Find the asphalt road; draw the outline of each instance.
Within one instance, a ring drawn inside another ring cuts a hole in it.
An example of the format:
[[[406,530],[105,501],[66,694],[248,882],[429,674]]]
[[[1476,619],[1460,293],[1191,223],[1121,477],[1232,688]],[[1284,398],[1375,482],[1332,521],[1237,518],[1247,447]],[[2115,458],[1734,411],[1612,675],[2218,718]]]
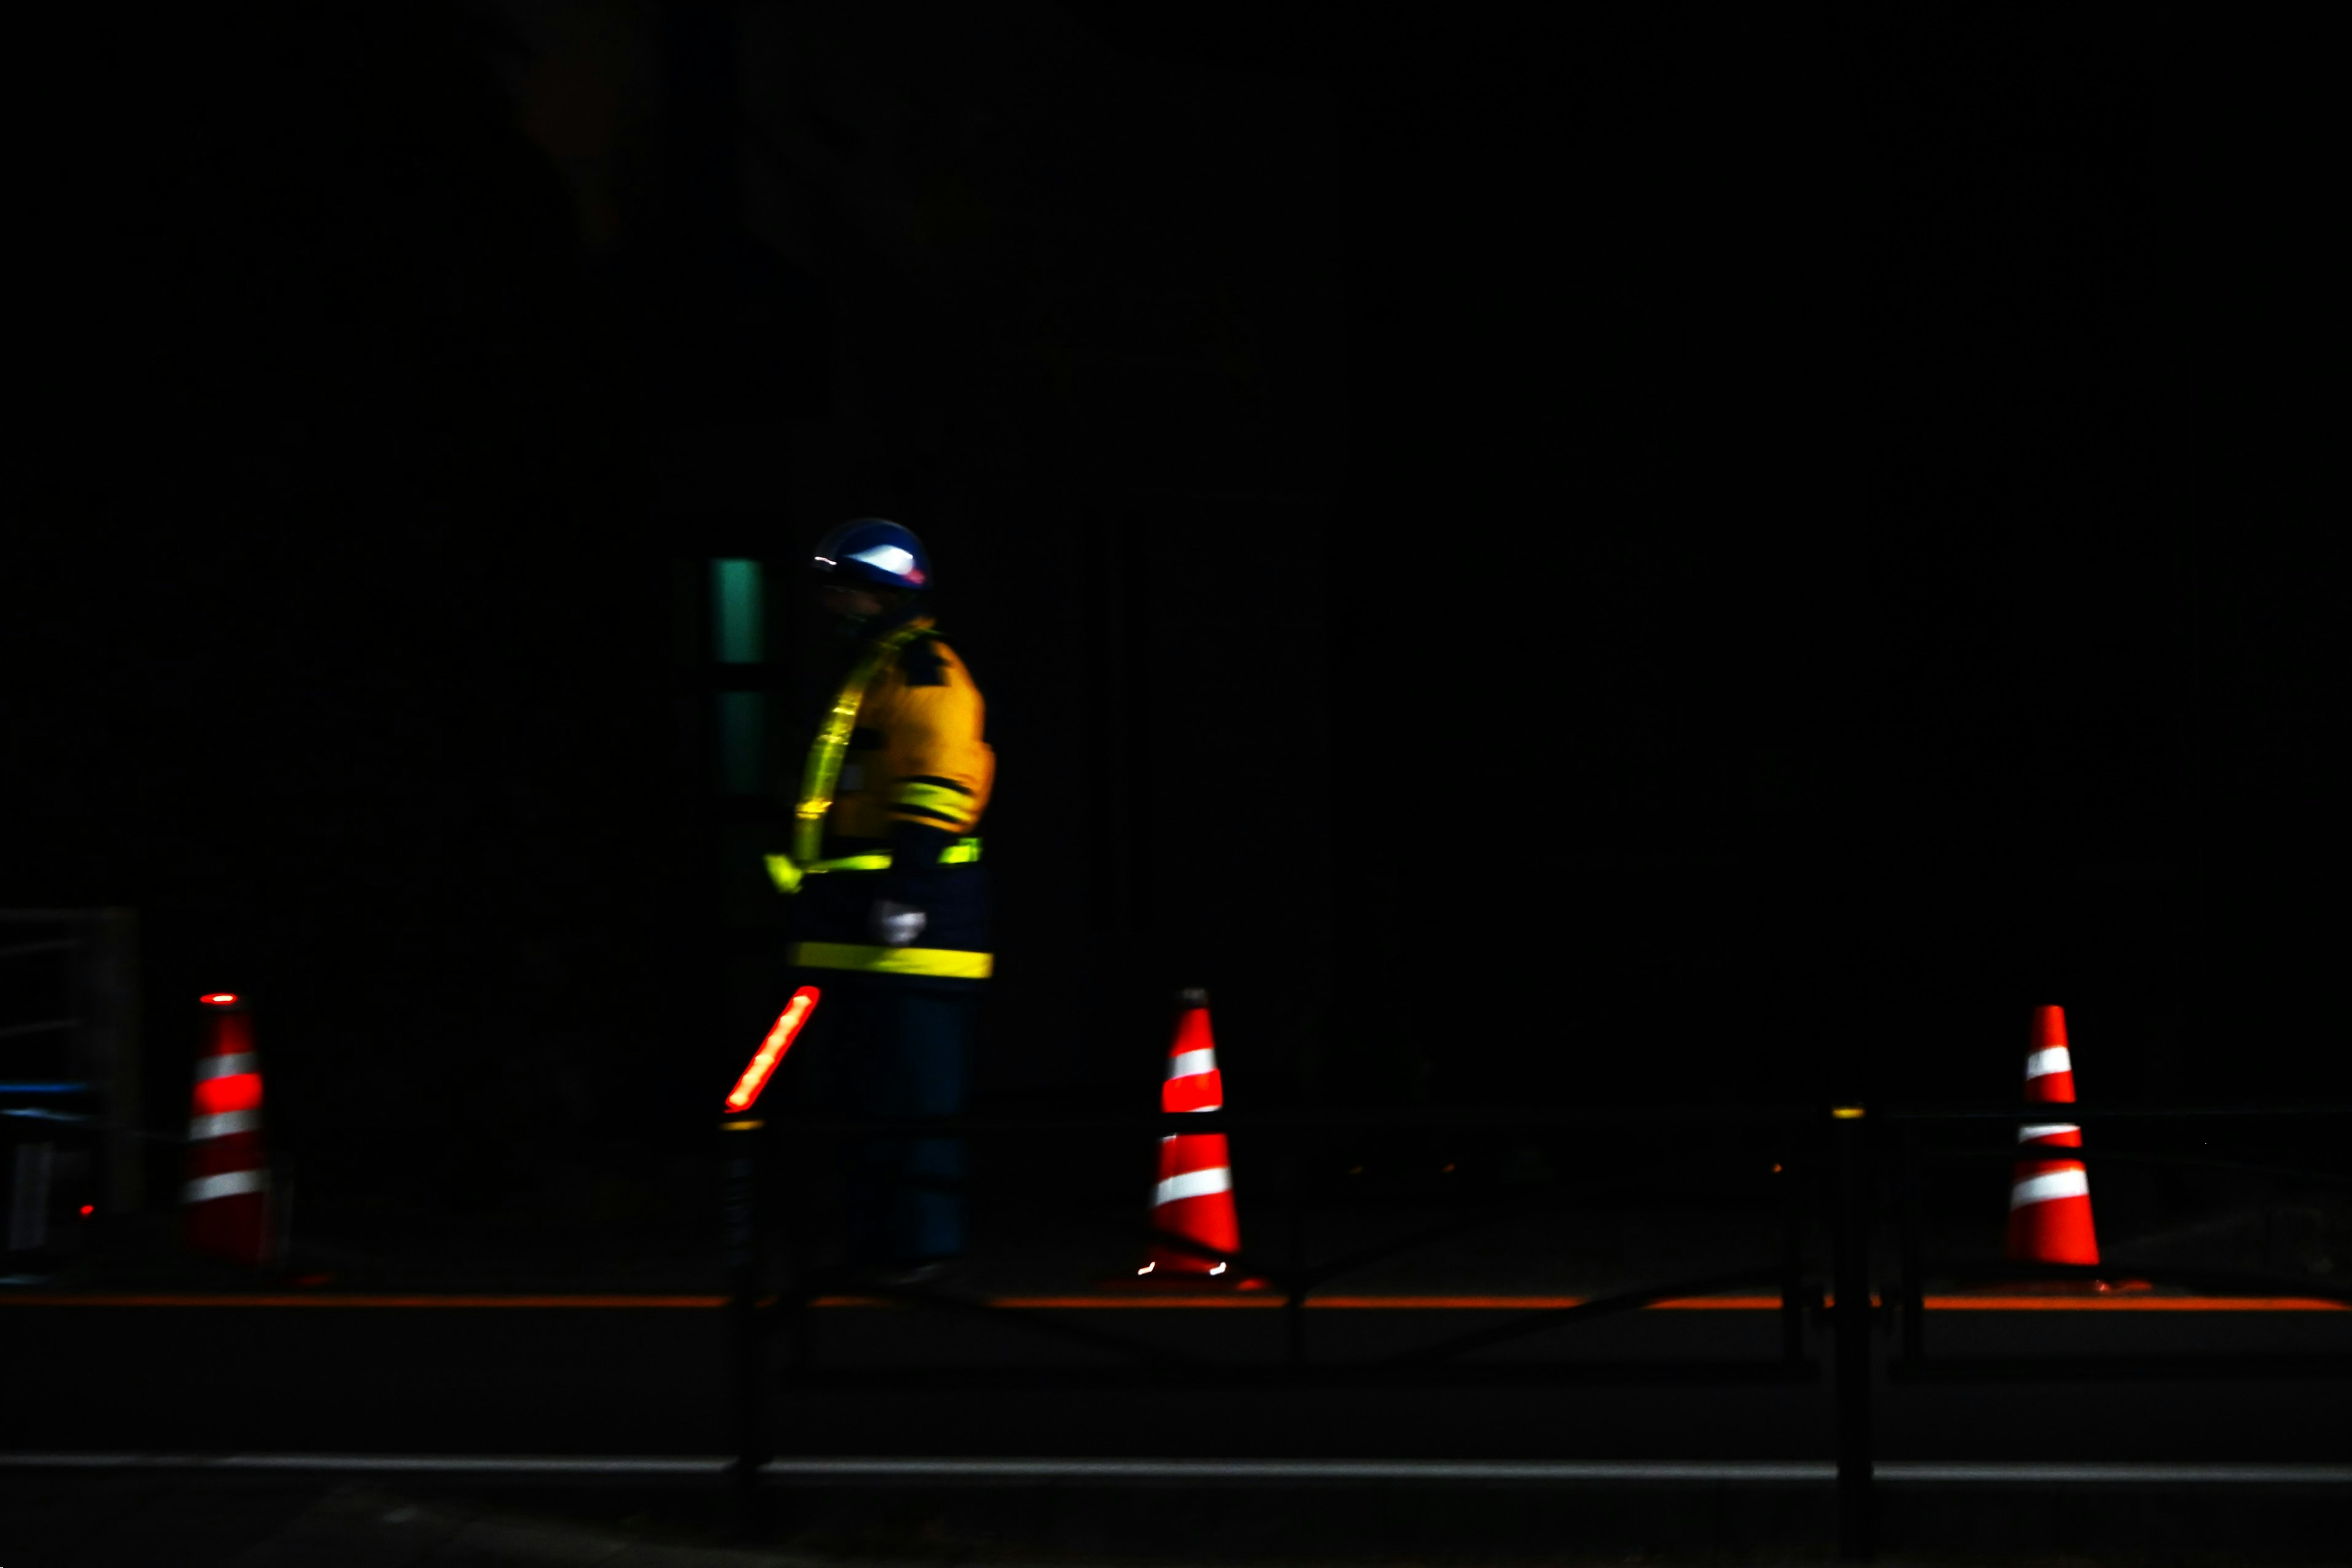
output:
[[[1807,1330],[1808,1366],[1790,1373],[1779,1362],[1780,1318],[1767,1310],[1655,1310],[1557,1328],[1462,1360],[1468,1386],[1301,1386],[1282,1382],[1283,1314],[1275,1309],[1196,1310],[1156,1303],[968,1314],[848,1305],[807,1313],[806,1375],[788,1338],[777,1342],[776,1449],[784,1454],[1824,1459],[1835,1452],[1826,1329]],[[47,1305],[19,1295],[0,1310],[9,1348],[4,1447],[15,1450],[701,1455],[729,1450],[726,1316],[705,1298],[648,1298],[632,1306]],[[2009,1374],[1949,1382],[1879,1377],[1874,1392],[1876,1453],[1886,1459],[2351,1461],[2352,1311],[2183,1310],[2147,1301],[2096,1309],[1938,1310],[1929,1316],[1930,1352]],[[1318,1308],[1306,1314],[1310,1357],[1325,1377],[1519,1314],[1495,1305],[1477,1309]],[[1040,1331],[1047,1321],[1128,1338],[1169,1360],[1140,1385],[1119,1357]],[[2030,1357],[2078,1358],[2063,1381],[2014,1375]],[[1015,1386],[952,1387],[955,1370],[992,1371]],[[2277,1366],[2284,1355],[2332,1358],[2332,1376]],[[2195,1374],[2158,1380],[2134,1360],[2160,1355]]]
[[[1347,1297],[1303,1314],[1315,1375],[1285,1373],[1286,1315],[1272,1302],[1192,1308],[1154,1297],[971,1313],[846,1304],[817,1309],[773,1342],[774,1502],[752,1554],[725,1545],[738,1527],[719,1462],[730,1446],[727,1318],[714,1298],[245,1298],[236,1305],[164,1296],[64,1300],[0,1296],[6,1382],[0,1408],[0,1561],[6,1568],[581,1562],[707,1568],[788,1561],[1217,1561],[1698,1560],[1724,1552],[1819,1558],[1835,1540],[1829,1331],[1808,1326],[1803,1365],[1782,1363],[1780,1316],[1765,1307],[1668,1307],[1559,1327],[1461,1358],[1462,1385],[1341,1386],[1349,1370],[1521,1316],[1506,1302],[1444,1308]],[[2056,1549],[2081,1560],[2330,1563],[2352,1501],[2352,1311],[2241,1309],[2148,1299],[1941,1302],[1927,1324],[1935,1365],[1992,1373],[1944,1382],[1885,1375],[1897,1336],[1881,1331],[1873,1405],[1890,1561],[1982,1561]],[[518,1474],[516,1457],[633,1457],[612,1474]],[[1049,1322],[1130,1339],[1160,1360],[1139,1362],[1043,1331]],[[879,1461],[947,1457],[982,1462],[960,1472],[887,1473]],[[1009,1462],[1142,1460],[1124,1472],[1051,1473]],[[1263,1461],[1352,1461],[1354,1470],[1304,1475]],[[370,1473],[359,1467],[387,1456],[426,1456],[425,1468]],[[2068,1376],[2019,1376],[2043,1357],[2073,1358]],[[246,1468],[194,1468],[194,1457],[242,1456]],[[2151,1378],[2147,1357],[2194,1375]],[[460,1473],[449,1455],[494,1461]]]

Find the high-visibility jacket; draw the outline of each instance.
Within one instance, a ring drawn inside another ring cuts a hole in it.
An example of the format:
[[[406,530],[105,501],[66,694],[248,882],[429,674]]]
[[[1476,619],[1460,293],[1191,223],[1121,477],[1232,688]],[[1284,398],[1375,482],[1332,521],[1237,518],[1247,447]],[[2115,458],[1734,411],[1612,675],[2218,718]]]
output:
[[[992,973],[985,879],[976,831],[993,788],[994,754],[984,738],[984,704],[972,678],[926,616],[877,630],[862,646],[811,743],[795,796],[792,847],[766,858],[772,882],[793,900],[791,963],[859,979],[953,990],[974,986]],[[894,949],[875,942],[869,921],[876,900],[895,894],[924,910],[928,921],[914,945]]]

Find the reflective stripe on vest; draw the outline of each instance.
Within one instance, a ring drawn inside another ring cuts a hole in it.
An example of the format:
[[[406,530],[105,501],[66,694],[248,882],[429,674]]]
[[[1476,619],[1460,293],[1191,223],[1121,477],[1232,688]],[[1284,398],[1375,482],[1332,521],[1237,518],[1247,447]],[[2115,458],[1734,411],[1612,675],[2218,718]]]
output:
[[[790,963],[803,967],[848,970],[874,973],[980,980],[992,975],[992,953],[967,951],[813,942],[793,943],[788,958]]]
[[[888,869],[892,863],[890,851],[879,851],[821,860],[804,867],[797,865],[788,855],[770,854],[764,858],[771,879],[780,892],[789,895],[796,892],[806,876],[839,871],[877,871]],[[943,866],[976,863],[981,858],[981,839],[966,837],[940,852],[937,863]]]
[[[820,860],[824,818],[830,809],[857,715],[870,682],[904,647],[930,631],[927,625],[912,622],[869,644],[849,673],[813,743],[805,762],[802,788],[796,805],[791,859],[803,867],[814,867]]]

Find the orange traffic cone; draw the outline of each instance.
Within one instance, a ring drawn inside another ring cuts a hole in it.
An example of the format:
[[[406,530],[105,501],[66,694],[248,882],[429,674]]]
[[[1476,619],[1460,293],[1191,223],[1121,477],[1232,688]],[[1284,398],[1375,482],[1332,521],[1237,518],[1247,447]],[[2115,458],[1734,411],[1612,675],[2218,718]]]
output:
[[[262,1080],[246,1004],[235,994],[215,993],[201,997],[208,1037],[195,1062],[186,1182],[184,1193],[184,1237],[193,1251],[257,1266],[270,1260],[268,1178],[261,1135]]]
[[[1238,1252],[1240,1244],[1227,1142],[1223,1133],[1186,1133],[1163,1136],[1151,1211],[1152,1227],[1229,1255]],[[1217,1068],[1205,991],[1193,987],[1180,994],[1180,1011],[1167,1060],[1161,1100],[1163,1111],[1206,1111],[1223,1109],[1221,1076]],[[1156,1242],[1149,1260],[1138,1271],[1139,1276],[1228,1276],[1230,1264]]]
[[[2079,1159],[2020,1156],[2014,1166],[2005,1252],[2010,1260],[2087,1265],[2099,1262],[2085,1166]],[[2035,1011],[2032,1048],[2026,1058],[2024,1100],[2029,1104],[2072,1104],[2075,1099],[2063,1008],[2044,1005]],[[2044,1121],[2021,1124],[2018,1142],[2028,1149],[2082,1148],[2081,1128],[2066,1121]]]

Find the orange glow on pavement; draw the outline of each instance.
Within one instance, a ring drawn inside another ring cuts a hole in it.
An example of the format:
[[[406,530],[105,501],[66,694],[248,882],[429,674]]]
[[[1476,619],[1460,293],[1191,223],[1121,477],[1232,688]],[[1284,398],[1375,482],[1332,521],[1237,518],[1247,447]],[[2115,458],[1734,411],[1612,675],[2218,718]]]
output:
[[[1930,1310],[2059,1311],[2351,1311],[2344,1303],[2326,1299],[2285,1297],[2129,1296],[1929,1296],[1925,1300]]]
[[[750,1107],[758,1098],[818,1001],[821,993],[816,986],[802,986],[794,994],[724,1102],[728,1111],[740,1111]]]
[[[729,1304],[725,1296],[688,1294],[304,1293],[85,1292],[0,1291],[0,1307],[81,1308],[470,1310],[718,1310]],[[2179,1296],[1929,1296],[1925,1300],[1930,1310],[2146,1312],[2336,1312],[2352,1310],[2343,1303],[2318,1298]],[[1076,1294],[980,1297],[982,1304],[1001,1309],[1063,1310],[1233,1309],[1264,1310],[1282,1309],[1283,1298],[1272,1291],[1251,1294]],[[1307,1299],[1309,1310],[1539,1310],[1583,1305],[1590,1298],[1528,1295],[1332,1295]],[[1779,1310],[1779,1298],[1759,1295],[1677,1299],[1653,1303],[1647,1310]],[[817,1298],[811,1305],[829,1309],[885,1308],[898,1304],[884,1297],[833,1295]]]
[[[608,1295],[590,1294],[342,1294],[317,1291],[301,1294],[210,1294],[192,1292],[54,1293],[0,1293],[0,1306],[75,1308],[224,1309],[500,1310],[717,1310],[729,1305],[725,1296],[673,1294]]]

